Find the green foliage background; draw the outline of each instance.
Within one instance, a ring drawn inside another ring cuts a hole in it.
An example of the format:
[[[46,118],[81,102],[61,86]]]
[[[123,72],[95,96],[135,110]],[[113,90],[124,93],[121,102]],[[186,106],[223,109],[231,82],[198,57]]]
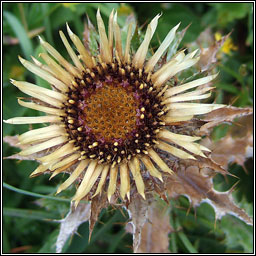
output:
[[[214,32],[221,32],[223,36],[233,30],[231,37],[238,49],[229,55],[223,54],[219,67],[220,73],[219,81],[216,85],[218,103],[232,104],[239,107],[252,106],[253,99],[253,4],[247,3],[136,3],[122,5],[115,3],[98,3],[70,4],[65,6],[60,3],[3,3],[3,10],[3,118],[7,119],[16,116],[42,115],[40,113],[18,106],[16,97],[24,95],[16,88],[10,84],[9,79],[26,80],[38,83],[43,86],[49,86],[44,81],[25,70],[18,61],[18,54],[30,60],[30,55],[36,56],[42,51],[37,37],[29,38],[27,32],[39,28],[43,28],[41,36],[54,46],[65,56],[66,52],[60,40],[58,32],[61,28],[66,34],[65,22],[69,23],[75,33],[82,37],[83,23],[86,19],[86,14],[90,17],[92,24],[96,24],[95,14],[99,6],[105,21],[113,8],[118,9],[120,16],[120,26],[124,23],[125,17],[129,12],[134,11],[140,25],[147,23],[158,13],[163,13],[152,44],[157,44],[158,40],[162,40],[171,28],[181,21],[181,29],[192,23],[182,42],[181,47],[196,40],[200,33],[208,27]],[[36,167],[38,163],[28,161],[4,160],[3,165],[3,179],[5,183],[3,190],[3,252],[8,253],[12,252],[45,253],[55,252],[55,243],[59,228],[59,224],[51,220],[63,218],[68,211],[69,207],[68,199],[74,194],[73,188],[69,190],[60,197],[53,197],[57,187],[65,177],[59,177],[49,181],[47,176],[28,179],[29,175]],[[214,225],[215,214],[213,208],[204,202],[197,210],[197,219],[194,218],[194,209],[187,215],[188,201],[184,196],[178,200],[170,202],[171,211],[170,222],[176,231],[170,235],[170,252],[186,253],[190,252],[209,253],[249,253],[253,251],[253,229],[235,217],[228,215]],[[67,253],[126,253],[131,252],[132,236],[125,233],[124,225],[128,220],[127,214],[115,209],[109,208],[100,214],[100,221],[96,226],[88,245],[88,223],[82,224],[78,230],[79,236],[75,235],[67,243],[63,251]],[[253,212],[253,164],[250,158],[245,164],[249,174],[244,172],[241,166],[231,165],[229,170],[241,179],[235,194],[237,203],[246,209],[247,213],[251,216]],[[28,125],[11,125],[3,124],[3,136],[21,134],[28,129]],[[237,180],[232,178],[225,179],[218,175],[215,179],[215,186],[219,191],[224,191],[231,187]],[[19,151],[3,143],[3,156],[9,156]],[[217,138],[223,135],[224,126],[215,130],[214,136]],[[14,38],[18,38],[18,43],[12,44]]]

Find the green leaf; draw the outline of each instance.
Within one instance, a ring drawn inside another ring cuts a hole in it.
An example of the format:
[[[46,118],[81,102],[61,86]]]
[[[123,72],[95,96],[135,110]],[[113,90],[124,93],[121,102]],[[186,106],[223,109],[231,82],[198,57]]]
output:
[[[74,12],[71,10],[67,8],[63,7],[64,8],[55,8],[54,11],[50,17],[50,21],[52,25],[52,29],[58,29],[62,26],[65,26],[66,22],[71,22],[74,18]],[[60,2],[58,7],[61,6]]]
[[[228,131],[229,127],[229,125],[227,124],[222,124],[220,125],[219,125],[213,128],[213,132],[212,132],[211,136],[214,141],[217,141],[226,135]]]
[[[175,26],[180,22],[181,22],[181,24],[179,28],[179,30],[183,29],[190,24],[191,24],[184,37],[184,43],[193,42],[191,41],[197,40],[196,39],[202,30],[200,17],[196,15],[194,11],[185,4],[179,4],[173,3],[170,7],[170,9],[162,16],[164,17],[159,20],[159,25],[156,32],[162,40],[167,34],[170,29]]]
[[[100,218],[104,223],[105,224],[100,224],[98,223],[95,227],[89,244],[88,242],[89,230],[88,222],[87,222],[83,224],[79,227],[78,232],[81,236],[74,236],[71,243],[69,247],[65,252],[63,249],[63,252],[68,253],[74,253],[89,252],[91,249],[94,253],[97,246],[97,243],[103,239],[106,238],[108,246],[105,247],[105,252],[107,252],[107,250],[111,250],[109,247],[111,247],[113,242],[114,237],[113,234],[112,235],[114,223],[120,222],[124,222],[125,218],[121,215],[120,211],[115,211],[114,213],[110,214],[110,213],[106,211],[101,212],[105,212],[102,217],[104,218]]]
[[[56,187],[55,186],[43,185],[37,185],[33,190],[33,192],[38,193],[43,193],[50,194],[55,192],[56,191]]]
[[[173,253],[177,253],[178,252],[177,243],[177,235],[176,233],[172,233],[169,235],[170,239],[170,243],[169,247],[171,252]]]
[[[234,103],[234,106],[243,107],[252,106],[253,104],[253,99],[251,97],[249,90],[249,88],[244,86],[240,92],[238,100]]]
[[[27,34],[20,22],[14,15],[7,11],[4,11],[3,15],[6,20],[7,20],[13,31],[19,40],[22,50],[26,58],[28,59],[33,52],[33,48],[31,40],[29,39]]]
[[[249,10],[248,21],[248,35],[246,41],[246,45],[250,45],[248,46],[253,47],[253,37],[254,33],[253,30],[254,32],[253,26],[254,22],[252,21],[254,20],[253,17],[253,8],[251,8],[250,12]]]
[[[225,65],[225,66],[222,64],[220,64],[220,68],[231,76],[236,79],[243,85],[244,83],[243,78],[239,73]]]
[[[58,201],[66,202],[70,203],[70,199],[65,199],[52,196],[49,196],[36,193],[31,192],[21,189],[19,189],[4,182],[3,183],[3,187],[16,192],[19,193],[35,197],[44,198],[53,200]]]
[[[178,232],[177,234],[180,239],[183,243],[185,247],[188,251],[190,253],[198,253],[197,251],[191,243],[187,237],[184,233],[185,232]]]
[[[228,84],[229,83],[224,83],[220,82],[222,83],[216,83],[215,85],[216,87],[225,91],[236,95],[239,94],[240,91],[239,90],[237,87],[230,83]]]
[[[190,254],[191,253],[197,253],[197,251],[187,237],[184,232],[179,229],[182,229],[182,227],[179,222],[179,219],[177,218],[175,218],[174,223],[173,222],[175,230],[177,231],[177,235],[179,239],[180,239],[184,246]]]
[[[214,218],[215,216],[213,208],[207,203],[203,203],[194,210],[192,208],[188,213],[189,201],[185,197],[181,196],[176,202],[176,204],[174,200],[171,201],[173,208],[171,216],[171,223],[173,223],[175,230],[173,233],[176,234],[177,239],[177,244],[178,252],[181,253],[195,252],[196,251],[202,253],[220,253],[225,251],[225,247],[221,243],[225,237],[223,232],[221,229],[219,224],[215,227],[214,222],[215,224]]]
[[[18,91],[18,90],[15,86],[11,85],[9,86],[4,88],[3,91],[3,119],[6,120],[13,117],[18,116],[24,116],[26,112],[27,113],[28,109],[20,106],[17,101],[16,97],[20,96],[24,96],[24,94],[23,93]],[[27,130],[26,125],[22,126],[16,126],[4,123],[3,126],[3,136],[5,136],[15,134],[19,134],[26,131]]]
[[[17,217],[33,219],[47,221],[49,221],[49,219],[54,219],[58,217],[58,215],[53,213],[54,212],[48,212],[31,209],[24,209],[10,208],[4,207],[3,210],[3,215],[6,216]]]
[[[52,33],[51,24],[49,16],[47,14],[49,11],[49,4],[47,3],[42,3],[41,5],[41,9],[44,16],[44,21],[45,29],[47,40],[54,48],[54,43]]]
[[[253,238],[252,234],[253,230],[253,227],[246,224],[244,222],[237,218],[233,216],[229,215],[225,216],[221,219],[221,226],[226,235],[226,243],[231,249],[239,245],[243,247],[244,251],[244,253],[253,253]]]
[[[170,250],[172,253],[176,253],[178,252],[177,243],[177,235],[175,231],[173,232],[171,232],[170,236],[169,234],[170,239],[170,243],[169,244]],[[170,223],[172,228],[174,229],[175,226],[173,213],[171,211],[170,216]]]
[[[55,229],[52,233],[47,235],[45,242],[44,240],[44,244],[41,248],[37,253],[56,253],[56,246],[55,244],[57,240],[58,232],[59,234],[59,229],[57,229],[59,228]]]
[[[2,237],[3,241],[2,239],[3,245],[3,253],[9,253],[10,249],[11,249],[8,237],[7,238],[8,232],[5,231],[5,227],[2,231],[3,233],[2,232]]]
[[[248,13],[250,9],[251,9],[253,5],[248,3],[212,3],[214,4],[210,4],[217,9],[218,15],[218,22],[223,26],[225,26],[227,23],[232,22],[237,19],[241,19],[245,17]]]

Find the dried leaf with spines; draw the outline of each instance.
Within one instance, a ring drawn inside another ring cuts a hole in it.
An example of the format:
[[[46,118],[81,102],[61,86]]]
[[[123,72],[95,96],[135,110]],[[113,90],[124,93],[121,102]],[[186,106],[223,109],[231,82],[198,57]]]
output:
[[[231,106],[226,107],[214,110],[205,115],[201,120],[207,123],[201,126],[200,131],[200,135],[209,135],[213,127],[226,122],[230,123],[231,122],[236,118],[252,114],[253,110],[252,108],[239,108]]]
[[[243,220],[248,224],[252,224],[252,219],[241,209],[234,204],[231,193],[234,190],[232,189],[226,192],[220,192],[216,191],[213,187],[213,183],[212,179],[213,175],[211,168],[201,167],[199,161],[195,161],[193,166],[191,164],[191,160],[182,160],[177,163],[179,167],[175,175],[168,177],[167,182],[167,188],[168,194],[171,198],[175,198],[180,195],[184,195],[188,197],[193,207],[198,206],[201,202],[206,201],[214,207],[216,215],[216,219],[220,218],[224,215],[228,213],[234,214],[239,217]]]
[[[5,136],[3,139],[4,142],[9,144],[11,147],[15,147],[20,149],[23,150],[29,147],[28,145],[24,145],[19,143],[18,137],[20,136],[16,135],[14,136]],[[18,153],[15,154],[10,156],[4,157],[2,158],[4,159],[8,159],[25,160],[37,160],[36,158],[41,156],[44,154],[38,153],[31,155],[27,156],[23,156]]]
[[[91,236],[94,226],[98,219],[98,216],[103,208],[107,208],[108,204],[109,204],[108,202],[107,193],[105,192],[101,193],[103,194],[98,194],[98,195],[92,198],[91,203],[91,212],[89,220],[89,241],[91,237]]]
[[[221,40],[216,41],[211,45],[207,48],[201,48],[201,52],[200,59],[197,64],[197,65],[200,69],[203,72],[210,69],[211,65],[215,63],[216,63],[216,55],[219,50],[227,39],[231,34],[233,32],[231,32],[221,38]]]
[[[141,234],[141,242],[137,251],[139,253],[168,253],[169,242],[168,235],[172,230],[172,228],[170,224],[169,217],[170,208],[167,204],[159,200],[155,200],[150,206],[148,210],[148,216],[147,220],[142,229]]]
[[[253,225],[253,219],[247,215],[247,213],[242,209],[235,205],[231,192],[234,190],[232,188],[231,191],[223,192],[219,192],[213,189],[207,193],[208,199],[211,200],[206,202],[210,203],[213,207],[216,215],[216,219],[220,219],[225,215],[228,213],[232,215],[234,215],[242,220],[249,225]]]
[[[16,136],[5,136],[3,139],[4,142],[9,144],[12,147],[16,147],[22,149],[26,148],[28,146],[26,146],[19,144],[18,135],[14,135]]]
[[[211,157],[210,155],[206,158],[198,156],[197,158],[198,162],[196,164],[196,160],[187,160],[188,164],[190,161],[192,166],[195,164],[198,165],[199,168],[207,168],[212,172],[213,176],[217,173],[219,173],[225,176],[226,175],[235,176],[223,168],[220,164],[216,163]]]
[[[91,204],[85,202],[80,204],[75,208],[73,203],[71,203],[69,212],[64,219],[58,220],[57,222],[61,223],[59,232],[56,244],[56,253],[61,253],[64,246],[67,240],[71,235],[75,234],[79,226],[83,223],[89,220],[90,215],[91,211]]]
[[[242,116],[238,119],[235,122],[230,128],[227,135],[221,139],[215,142],[208,138],[205,138],[201,143],[210,149],[211,149],[211,158],[225,169],[227,169],[229,163],[236,163],[244,167],[244,162],[248,157],[252,157],[253,153],[253,117],[251,113],[250,115],[246,116]],[[240,115],[243,115],[240,110]]]
[[[137,194],[132,198],[127,210],[129,214],[131,220],[130,224],[132,224],[133,230],[132,228],[133,240],[133,252],[137,254],[141,241],[141,235],[142,229],[144,225],[147,220],[148,208],[150,204],[152,199],[152,195],[150,194],[149,193],[145,201],[139,194]]]
[[[244,166],[244,161],[245,163],[246,158],[254,156],[253,155],[253,149],[252,144],[248,142],[245,138],[232,138],[231,136],[227,136],[222,139],[216,142],[212,142],[212,147],[213,147],[211,156],[214,160],[216,162],[222,166],[226,169],[228,168],[228,164],[231,163],[236,163],[242,166]]]

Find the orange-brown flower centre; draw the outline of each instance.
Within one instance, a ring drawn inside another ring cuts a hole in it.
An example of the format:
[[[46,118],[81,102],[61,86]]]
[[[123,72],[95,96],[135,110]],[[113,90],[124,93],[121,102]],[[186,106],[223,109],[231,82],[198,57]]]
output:
[[[82,78],[76,78],[75,82],[67,93],[68,99],[64,107],[66,116],[62,119],[70,139],[80,151],[81,155],[81,159],[97,159],[101,163],[106,162],[114,164],[119,163],[125,159],[131,159],[132,156],[139,154],[147,154],[147,149],[155,144],[156,139],[156,135],[160,127],[164,125],[161,120],[161,116],[163,113],[163,106],[158,95],[160,91],[154,87],[149,74],[128,65],[115,62],[111,64],[100,65],[83,73]]]
[[[103,82],[101,87],[96,89],[89,97],[85,102],[86,106],[83,111],[86,125],[91,129],[97,140],[103,139],[110,142],[114,139],[120,139],[124,140],[128,134],[132,132],[136,127],[136,109],[138,109],[138,102],[133,96],[131,89],[130,87],[125,88],[119,85],[117,81],[114,81],[110,84]]]

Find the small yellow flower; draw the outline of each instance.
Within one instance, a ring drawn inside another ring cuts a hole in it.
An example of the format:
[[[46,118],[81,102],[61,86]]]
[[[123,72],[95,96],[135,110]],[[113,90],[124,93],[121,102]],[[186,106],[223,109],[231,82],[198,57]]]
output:
[[[118,11],[119,15],[130,15],[132,12],[133,11],[131,7],[125,4],[121,4],[119,8],[118,7]]]
[[[231,51],[235,51],[239,48],[237,46],[233,44],[233,41],[231,37],[228,37],[225,41],[222,47],[221,46],[221,51],[226,54],[230,55],[231,53]],[[222,36],[221,33],[217,32],[215,34],[215,40],[217,41],[221,40]]]
[[[72,10],[74,10],[75,6],[76,5],[80,3],[61,3],[64,7],[69,8]]]

